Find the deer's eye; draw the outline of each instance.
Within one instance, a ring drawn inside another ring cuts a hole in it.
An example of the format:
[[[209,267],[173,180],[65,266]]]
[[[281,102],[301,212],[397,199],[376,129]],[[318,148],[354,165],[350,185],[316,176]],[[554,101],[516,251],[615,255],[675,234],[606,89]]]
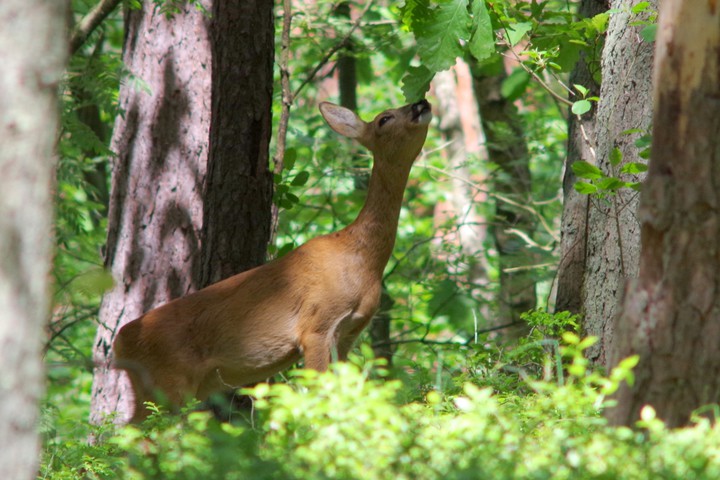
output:
[[[378,123],[379,127],[381,127],[394,117],[390,116],[392,115],[388,115],[381,117]]]

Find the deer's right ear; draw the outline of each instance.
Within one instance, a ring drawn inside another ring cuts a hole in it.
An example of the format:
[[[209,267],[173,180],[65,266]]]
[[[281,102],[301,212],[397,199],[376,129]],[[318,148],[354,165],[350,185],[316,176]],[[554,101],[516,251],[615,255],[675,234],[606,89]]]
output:
[[[327,102],[322,102],[319,106],[320,112],[330,127],[338,133],[344,136],[355,139],[360,138],[364,133],[367,124],[362,120],[352,111],[344,107]]]

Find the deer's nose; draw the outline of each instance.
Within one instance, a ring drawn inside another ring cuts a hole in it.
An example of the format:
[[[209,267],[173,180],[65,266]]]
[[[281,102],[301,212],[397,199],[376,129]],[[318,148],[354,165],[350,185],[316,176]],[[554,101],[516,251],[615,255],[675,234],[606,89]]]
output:
[[[431,110],[431,106],[429,102],[424,99],[417,102],[412,105],[412,111],[414,116],[416,117],[422,114],[423,113]]]

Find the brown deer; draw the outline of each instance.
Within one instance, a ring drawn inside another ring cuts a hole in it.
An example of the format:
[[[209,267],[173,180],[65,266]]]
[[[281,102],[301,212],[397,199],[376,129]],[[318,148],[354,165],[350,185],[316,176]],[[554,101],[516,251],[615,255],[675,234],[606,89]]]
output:
[[[330,127],[340,134],[358,141],[374,154],[374,162],[366,202],[356,220],[340,231],[315,238],[282,257],[160,306],[121,328],[114,342],[114,365],[128,372],[135,398],[133,422],[141,421],[149,414],[143,402],[157,399],[156,392],[174,407],[191,396],[204,401],[212,392],[262,381],[291,366],[304,355],[305,367],[324,371],[334,353],[343,361],[357,337],[368,324],[379,306],[382,275],[393,249],[402,200],[411,166],[422,149],[432,115],[430,103],[423,101],[381,113],[371,122],[365,122],[350,110],[330,103],[320,103],[320,111]]]

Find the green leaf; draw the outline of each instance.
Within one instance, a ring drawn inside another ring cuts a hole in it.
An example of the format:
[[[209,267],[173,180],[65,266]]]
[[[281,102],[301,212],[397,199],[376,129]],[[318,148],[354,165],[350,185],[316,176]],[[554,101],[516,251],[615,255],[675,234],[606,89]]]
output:
[[[574,102],[571,108],[572,112],[576,115],[581,115],[590,111],[591,105],[590,101],[586,100],[579,100],[581,101]]]
[[[615,147],[610,153],[609,160],[612,166],[616,166],[620,164],[622,162],[623,156],[622,151],[617,147]]]
[[[82,273],[72,280],[69,286],[70,291],[78,293],[89,298],[102,295],[114,286],[114,281],[111,274],[101,267],[93,267]]]
[[[597,193],[597,188],[595,185],[585,182],[578,181],[574,184],[574,188],[578,193],[588,195]]]
[[[587,96],[587,95],[589,91],[586,87],[583,86],[578,84],[575,84],[573,85],[576,90],[578,90],[583,97]]]
[[[508,37],[507,39],[511,46],[515,45],[523,38],[526,33],[532,29],[532,23],[528,22],[520,22],[522,23],[511,24],[507,26],[506,32]]]
[[[297,150],[292,147],[287,149],[286,149],[283,160],[283,169],[290,171],[294,167],[297,157]]]
[[[507,77],[503,81],[501,87],[501,95],[509,101],[513,101],[520,97],[524,93],[526,88],[529,83],[531,78],[530,74],[522,68],[517,68]]]
[[[429,89],[430,83],[434,76],[434,73],[424,66],[418,67],[409,67],[408,72],[402,80],[402,90],[407,102],[414,102],[424,98],[425,94]]]
[[[646,42],[651,43],[655,41],[657,30],[657,24],[650,24],[652,25],[647,25],[640,31],[640,35],[642,39]]]
[[[637,162],[631,162],[624,165],[623,166],[620,171],[621,174],[638,174],[646,172],[648,170],[648,166],[646,164]]]
[[[303,170],[298,173],[292,181],[291,184],[293,186],[302,186],[306,184],[310,176],[309,172],[305,170]]]
[[[652,138],[651,135],[647,134],[638,138],[634,143],[636,147],[641,148],[645,148],[650,146],[652,142]]]
[[[470,16],[467,8],[468,0],[449,0],[438,4],[435,8],[428,10],[427,15],[420,15],[414,19],[412,25],[418,46],[418,53],[424,65],[430,70],[435,72],[447,69],[455,64],[457,57],[462,56],[464,50],[462,45],[470,40]]]
[[[595,30],[600,34],[604,33],[606,32],[609,19],[609,14],[606,12],[594,16],[590,21],[590,23]]]
[[[277,253],[277,257],[281,257],[293,250],[295,248],[295,244],[294,242],[290,242],[285,244],[279,249]]]
[[[486,5],[484,0],[474,0],[472,4],[473,24],[473,28],[471,38],[468,47],[470,52],[476,60],[481,61],[488,57],[495,52],[495,43],[494,32]]]
[[[579,178],[583,178],[591,180],[602,178],[605,177],[601,170],[597,167],[587,162],[583,161],[577,161],[572,164],[572,170]]]
[[[637,14],[642,12],[647,9],[650,5],[650,2],[644,1],[643,2],[639,2],[639,3],[632,7],[631,11],[633,14]]]
[[[598,190],[612,192],[616,191],[621,188],[626,186],[626,183],[622,181],[615,177],[605,177],[597,182],[596,186],[597,186]]]

